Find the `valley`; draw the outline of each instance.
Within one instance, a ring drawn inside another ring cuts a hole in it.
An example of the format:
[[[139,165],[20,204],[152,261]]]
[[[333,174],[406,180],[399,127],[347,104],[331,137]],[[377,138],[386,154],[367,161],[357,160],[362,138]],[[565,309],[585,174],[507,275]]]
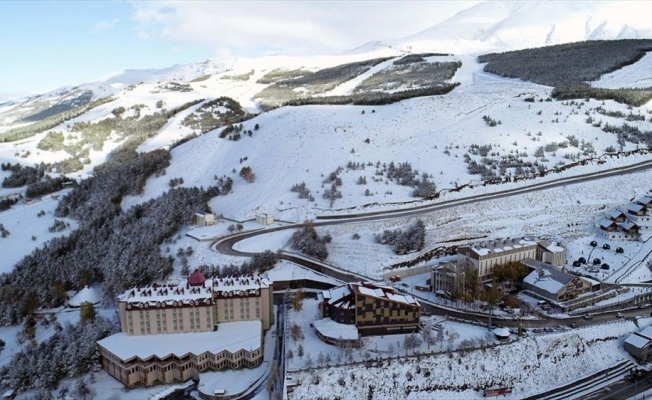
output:
[[[652,324],[652,242],[646,198],[650,195],[652,128],[651,42],[644,23],[634,37],[611,34],[617,25],[584,23],[586,37],[577,38],[576,21],[589,14],[598,19],[611,5],[558,6],[574,18],[565,19],[547,3],[481,3],[437,26],[407,38],[374,43],[338,55],[234,57],[153,70],[128,70],[73,87],[0,103],[0,345],[0,387],[23,398],[69,398],[140,399],[178,388],[194,398],[316,399],[407,398],[480,398],[501,389],[505,398],[587,398],[621,384],[646,397],[651,392],[626,383],[634,366],[652,369],[630,348],[638,332]],[[243,322],[261,347],[238,348],[239,341],[183,354],[157,349],[149,356],[122,357],[110,339],[152,334],[151,346],[163,345],[165,334],[184,335],[193,346],[208,345],[202,335],[244,333]],[[482,278],[482,259],[518,253],[486,268],[522,263],[525,274]],[[68,302],[83,288],[95,289],[103,300],[76,308]],[[554,295],[537,291],[536,282],[547,279],[567,279]],[[545,263],[545,254],[559,251],[564,261],[531,268],[524,259]],[[533,9],[542,14],[542,21],[514,22]],[[638,222],[633,226],[610,216],[615,210]],[[365,334],[372,314],[379,333]],[[340,315],[327,308],[342,296]],[[521,257],[527,246],[538,249]],[[488,24],[500,16],[503,25]],[[549,19],[560,20],[549,30]]]

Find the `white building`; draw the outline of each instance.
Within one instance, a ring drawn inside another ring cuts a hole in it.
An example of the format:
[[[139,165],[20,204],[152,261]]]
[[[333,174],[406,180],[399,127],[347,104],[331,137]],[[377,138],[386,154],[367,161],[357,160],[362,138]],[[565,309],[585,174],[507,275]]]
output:
[[[494,265],[502,265],[511,262],[517,262],[527,258],[536,258],[538,243],[532,240],[521,238],[519,239],[513,239],[499,240],[471,246],[463,246],[458,248],[457,264],[460,266],[471,264],[478,272],[479,280],[484,281],[490,280]]]
[[[267,214],[258,214],[256,218],[257,223],[263,225],[270,225],[274,223],[274,219],[273,215]]]

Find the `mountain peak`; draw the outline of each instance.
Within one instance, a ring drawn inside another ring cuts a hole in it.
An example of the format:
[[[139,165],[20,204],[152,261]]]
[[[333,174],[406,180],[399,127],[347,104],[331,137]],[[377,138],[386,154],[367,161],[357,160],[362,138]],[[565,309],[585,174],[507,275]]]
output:
[[[465,54],[494,51],[504,51],[589,40],[652,38],[652,28],[644,16],[652,15],[652,3],[629,1],[547,1],[487,1],[460,12],[447,20],[423,31],[393,42],[391,46],[411,51],[433,51]]]

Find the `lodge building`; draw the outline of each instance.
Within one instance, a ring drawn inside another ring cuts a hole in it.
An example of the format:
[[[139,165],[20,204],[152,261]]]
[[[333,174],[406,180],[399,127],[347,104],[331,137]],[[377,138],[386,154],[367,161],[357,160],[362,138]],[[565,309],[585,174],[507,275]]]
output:
[[[129,289],[118,297],[118,309],[121,327],[121,332],[98,342],[103,367],[109,374],[129,387],[159,383],[172,383],[198,377],[198,373],[211,369],[254,367],[260,364],[263,358],[263,334],[273,323],[273,286],[271,281],[258,275],[206,279],[197,269],[188,278],[186,282],[157,284]]]
[[[420,318],[420,306],[417,300],[409,294],[399,293],[392,287],[366,282],[358,282],[345,285],[321,292],[318,296],[320,313],[322,318],[329,318],[339,324],[354,324],[361,336],[413,332],[417,331]]]

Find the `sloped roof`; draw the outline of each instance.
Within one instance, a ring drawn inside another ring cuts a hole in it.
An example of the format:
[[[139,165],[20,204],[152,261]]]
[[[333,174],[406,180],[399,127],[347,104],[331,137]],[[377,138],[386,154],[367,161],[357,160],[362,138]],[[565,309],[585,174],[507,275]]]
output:
[[[504,328],[497,328],[493,330],[494,334],[498,337],[503,337],[503,338],[511,336],[508,328],[502,327]]]
[[[652,204],[652,196],[648,195],[644,196],[636,201],[639,203],[648,206],[646,205],[650,205],[651,202]]]
[[[637,348],[643,348],[652,341],[652,326],[649,326],[639,332],[635,332],[628,337],[625,342]]]
[[[624,216],[624,213],[621,211],[617,209],[616,209],[609,211],[607,214],[610,219],[616,219]]]
[[[622,223],[621,227],[626,230],[629,230],[633,228],[638,228],[638,225],[635,223],[628,220],[623,223]]]
[[[549,293],[555,295],[569,282],[577,276],[562,271],[552,267],[549,264],[543,263],[533,259],[525,259],[521,262],[530,268],[534,268],[536,269],[524,278],[523,282],[532,285]],[[538,270],[542,271],[540,275]]]
[[[234,353],[240,350],[250,351],[261,347],[262,339],[262,324],[260,320],[246,321],[220,323],[217,331],[192,333],[182,333],[151,335],[130,335],[123,333],[117,333],[98,341],[98,344],[110,351],[124,362],[136,356],[143,360],[155,357],[162,359],[173,355],[181,358],[188,354],[200,355],[206,352],[216,354],[224,350]]]
[[[647,208],[645,206],[638,204],[631,203],[633,204],[629,204],[627,210],[635,212],[643,211]]]
[[[188,277],[188,281],[189,285],[194,286],[202,286],[205,282],[207,278],[198,270],[200,269],[195,269],[195,271]]]
[[[609,228],[617,226],[617,225],[614,221],[605,218],[605,219],[600,220],[600,222],[599,224],[601,228]]]
[[[314,328],[324,336],[333,339],[354,340],[358,340],[359,336],[357,327],[355,325],[338,323],[329,318],[327,318],[313,321]]]
[[[101,302],[102,298],[101,294],[97,289],[86,286],[85,288],[80,291],[68,302],[69,306],[74,307],[80,307],[82,303],[87,302],[93,304],[97,304]]]

